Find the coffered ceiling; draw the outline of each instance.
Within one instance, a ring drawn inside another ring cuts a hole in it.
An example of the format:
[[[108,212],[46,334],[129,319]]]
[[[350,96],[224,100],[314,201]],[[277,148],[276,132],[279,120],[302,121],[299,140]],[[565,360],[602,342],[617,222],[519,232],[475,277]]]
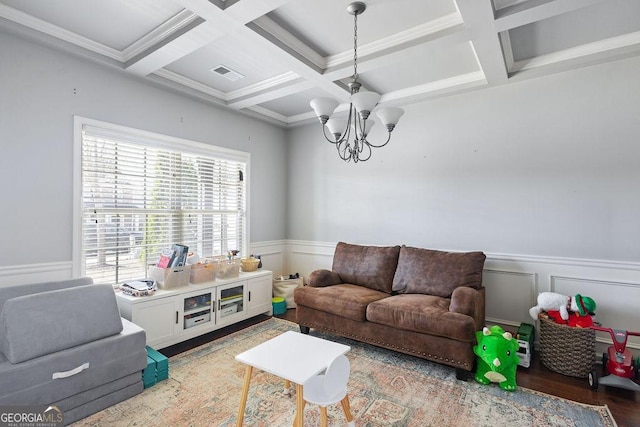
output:
[[[136,75],[145,77],[229,108],[246,112],[282,126],[291,126],[315,118],[308,101],[319,96],[334,97],[346,105],[350,97],[345,85],[353,73],[353,17],[347,13],[347,0],[0,0],[0,27],[25,30],[38,37],[51,38],[59,45]],[[640,0],[364,0],[368,9],[358,17],[358,70],[363,88],[382,93],[381,104],[401,106],[412,102],[559,72],[640,54]]]

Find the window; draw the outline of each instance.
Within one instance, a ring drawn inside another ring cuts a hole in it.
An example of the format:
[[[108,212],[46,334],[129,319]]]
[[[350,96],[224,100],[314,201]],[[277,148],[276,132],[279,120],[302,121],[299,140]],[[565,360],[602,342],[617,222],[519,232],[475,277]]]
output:
[[[92,277],[96,283],[119,283],[131,279],[147,277],[147,267],[157,264],[161,251],[175,243],[187,245],[190,251],[203,256],[222,255],[233,249],[245,255],[248,247],[247,180],[249,154],[76,117],[76,190],[77,210],[75,220],[74,273]]]

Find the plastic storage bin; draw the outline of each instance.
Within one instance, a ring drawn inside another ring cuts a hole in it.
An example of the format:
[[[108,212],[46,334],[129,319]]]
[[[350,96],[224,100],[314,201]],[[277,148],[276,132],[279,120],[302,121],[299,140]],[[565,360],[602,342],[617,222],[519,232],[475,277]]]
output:
[[[239,276],[240,268],[241,264],[239,259],[230,259],[232,260],[227,260],[219,262],[217,273],[217,277],[223,279],[238,277]]]
[[[280,315],[285,313],[287,309],[286,302],[284,298],[280,297],[273,297],[272,299],[273,313],[275,315]]]
[[[191,266],[189,282],[195,284],[206,282],[213,281],[215,280],[216,274],[218,267],[218,263],[205,263],[203,264],[192,264]]]
[[[190,264],[182,267],[165,268],[161,268],[154,266],[149,266],[149,274],[150,278],[156,281],[158,288],[163,289],[169,289],[189,285],[190,269]]]

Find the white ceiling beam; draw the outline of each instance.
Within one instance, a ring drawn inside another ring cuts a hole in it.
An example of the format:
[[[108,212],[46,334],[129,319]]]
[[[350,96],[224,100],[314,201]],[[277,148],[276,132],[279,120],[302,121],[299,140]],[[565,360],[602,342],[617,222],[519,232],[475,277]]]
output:
[[[508,76],[505,62],[498,34],[495,28],[494,13],[492,3],[488,1],[468,0],[457,0],[457,5],[464,22],[477,57],[480,68],[484,72],[488,85],[507,83]]]
[[[243,98],[228,102],[227,105],[232,108],[238,109],[251,107],[252,106],[297,93],[306,90],[311,89],[313,86],[309,81],[302,81],[297,83],[285,85],[262,92],[253,94]]]
[[[281,26],[267,16],[263,16],[253,21],[253,24],[269,35],[275,43],[290,50],[301,57],[320,70],[327,67],[327,59],[321,55]]]
[[[378,48],[378,42],[368,43],[357,50],[364,53],[359,54],[358,63],[358,70],[360,73],[372,70],[395,62],[405,56],[410,49],[427,44],[436,49],[446,49],[469,40],[469,36],[465,29],[464,25],[459,24],[435,33],[431,33],[416,39],[412,39],[392,47],[386,46],[382,48]],[[345,52],[329,58],[328,62],[335,64],[322,75],[333,81],[345,78],[351,76],[353,72],[353,57],[348,57],[353,52]],[[338,57],[343,59],[339,62],[337,60]]]
[[[238,38],[242,38],[248,44],[252,44],[258,49],[263,49],[273,55],[277,60],[281,61],[289,67],[289,69],[323,90],[329,95],[337,98],[342,101],[348,100],[349,94],[343,89],[336,85],[332,82],[325,79],[313,68],[299,59],[291,55],[278,46],[247,27],[244,22],[237,21],[233,19],[223,11],[213,5],[207,0],[176,0],[181,4],[222,30],[224,32]],[[272,3],[278,0],[268,0]],[[243,0],[237,4],[247,0]]]
[[[609,0],[529,0],[529,1],[504,8],[496,12],[495,28],[497,32],[505,31],[558,15],[576,10],[597,3]]]
[[[165,66],[170,64],[226,34],[225,30],[234,30],[259,16],[272,10],[292,0],[245,0],[237,2],[224,11],[205,0],[178,0],[179,4],[198,15],[207,19],[207,21],[165,43],[156,45],[146,53],[142,53],[138,58],[133,58],[126,66],[127,70],[139,75],[148,75]]]
[[[127,65],[125,69],[128,71],[138,75],[145,76],[152,73],[202,47],[214,40],[225,35],[216,26],[209,22],[205,22],[200,24],[178,37],[160,46],[158,46],[150,52],[141,54],[139,59],[133,58]]]
[[[245,24],[254,20],[294,0],[242,0],[237,2],[225,9],[225,13],[238,22]]]

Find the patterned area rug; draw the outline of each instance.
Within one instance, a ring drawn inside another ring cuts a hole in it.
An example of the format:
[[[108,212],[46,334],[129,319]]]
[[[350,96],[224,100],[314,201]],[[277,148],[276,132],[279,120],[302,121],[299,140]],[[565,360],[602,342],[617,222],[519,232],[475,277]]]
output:
[[[350,345],[352,349],[347,355],[351,362],[351,375],[348,385],[352,411],[357,426],[563,426],[617,426],[607,407],[585,405],[522,388],[514,392],[504,392],[495,384],[484,386],[473,381],[465,382],[456,380],[454,369],[353,341],[319,333],[312,330],[313,335]],[[75,426],[235,426],[245,366],[233,359],[236,355],[288,330],[298,330],[296,324],[275,318],[266,321],[170,358],[170,378],[157,384],[138,395],[78,422]],[[291,426],[294,417],[295,391],[291,397],[283,394],[283,380],[254,369],[245,415],[245,426]],[[344,414],[339,404],[328,408],[330,425],[346,425]],[[306,405],[304,418],[306,426],[319,426],[318,407]]]

